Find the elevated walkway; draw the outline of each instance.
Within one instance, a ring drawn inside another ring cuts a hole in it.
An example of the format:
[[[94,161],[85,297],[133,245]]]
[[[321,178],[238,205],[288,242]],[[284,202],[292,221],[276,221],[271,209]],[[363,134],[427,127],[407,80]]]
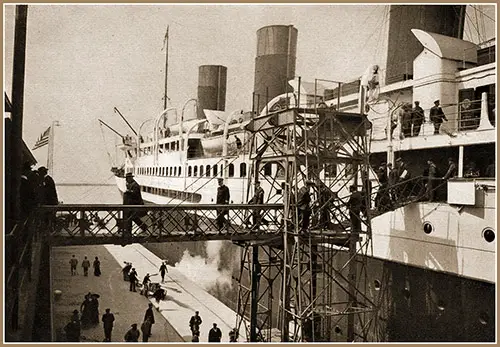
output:
[[[43,206],[39,208],[36,222],[39,234],[53,246],[62,246],[100,244],[108,244],[125,245],[135,243],[229,240],[236,244],[251,243],[271,245],[282,248],[284,227],[283,205],[278,204],[256,205],[200,205],[194,204],[176,206],[168,205],[71,205]],[[309,230],[313,243],[326,242],[338,245],[345,245],[349,236],[343,227],[332,225],[326,230]],[[253,225],[253,213],[257,208],[260,212],[262,223],[258,226]],[[221,230],[217,221],[217,214],[224,209],[227,213]],[[132,221],[131,213],[144,216],[140,219],[142,228]],[[47,223],[47,216],[54,216],[51,222]]]

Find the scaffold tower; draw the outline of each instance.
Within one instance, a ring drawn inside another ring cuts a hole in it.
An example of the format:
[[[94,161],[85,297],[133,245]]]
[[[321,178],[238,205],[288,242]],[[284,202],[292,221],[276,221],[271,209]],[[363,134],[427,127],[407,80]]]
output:
[[[263,242],[246,242],[241,244],[244,248],[241,259],[237,325],[245,324],[250,341],[314,342],[325,341],[372,341],[377,308],[372,296],[367,295],[366,255],[371,245],[371,225],[368,211],[370,202],[368,183],[370,123],[364,114],[341,112],[317,99],[304,103],[299,92],[276,98],[253,120],[253,181],[267,181],[272,188],[266,194],[267,202],[275,202],[279,194],[284,205],[283,236]],[[312,209],[307,209],[301,202],[309,188]]]

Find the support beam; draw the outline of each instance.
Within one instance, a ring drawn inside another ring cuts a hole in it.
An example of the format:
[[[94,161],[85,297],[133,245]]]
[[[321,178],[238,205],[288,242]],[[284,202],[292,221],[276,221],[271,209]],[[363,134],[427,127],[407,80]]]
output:
[[[261,272],[261,267],[259,263],[258,256],[258,246],[253,245],[252,248],[252,259],[251,296],[251,304],[250,327],[250,342],[257,342],[257,315],[259,291],[259,284]]]

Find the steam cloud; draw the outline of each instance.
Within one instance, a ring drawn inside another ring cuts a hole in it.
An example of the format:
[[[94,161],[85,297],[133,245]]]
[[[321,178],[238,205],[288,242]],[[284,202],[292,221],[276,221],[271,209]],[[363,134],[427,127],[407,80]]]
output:
[[[223,241],[209,241],[205,243],[207,257],[206,259],[199,255],[192,256],[188,250],[184,250],[181,260],[175,264],[175,268],[179,270],[189,279],[200,286],[207,291],[211,291],[215,290],[220,291],[226,291],[232,289],[232,283],[231,279],[232,269],[234,262],[229,262],[229,264],[222,264],[221,257],[221,251],[223,247]]]

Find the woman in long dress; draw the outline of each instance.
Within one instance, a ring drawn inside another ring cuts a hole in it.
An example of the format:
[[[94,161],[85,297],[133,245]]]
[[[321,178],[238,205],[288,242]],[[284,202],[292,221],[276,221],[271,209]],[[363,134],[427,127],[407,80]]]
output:
[[[93,263],[94,271],[94,275],[96,276],[100,276],[101,274],[100,266],[100,262],[97,256],[96,256],[94,261]]]

